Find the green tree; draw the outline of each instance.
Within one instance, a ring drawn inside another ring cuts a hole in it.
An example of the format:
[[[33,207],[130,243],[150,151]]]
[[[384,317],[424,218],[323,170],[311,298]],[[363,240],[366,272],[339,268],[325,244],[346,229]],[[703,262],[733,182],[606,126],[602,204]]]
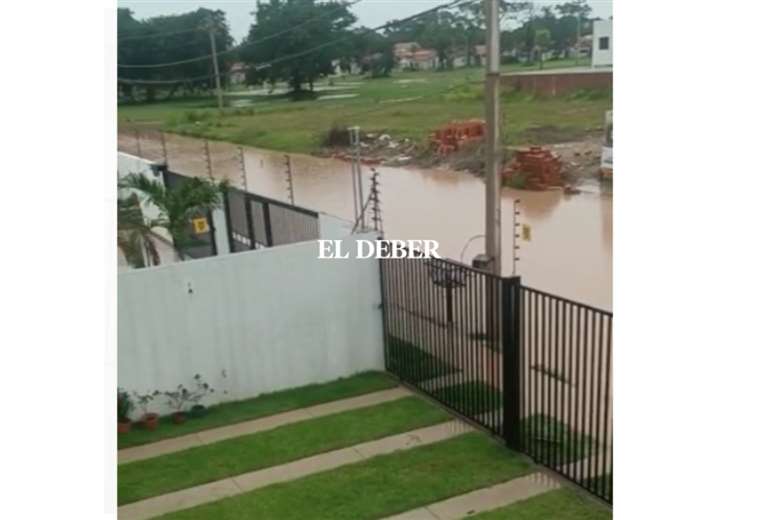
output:
[[[117,244],[129,265],[136,268],[146,267],[146,258],[154,265],[160,265],[160,259],[152,231],[155,224],[144,219],[136,193],[127,197],[117,199]]]
[[[354,36],[348,53],[342,60],[342,65],[349,66],[352,61],[359,65],[363,73],[369,74],[372,78],[389,77],[395,64],[395,58],[393,52],[393,42],[386,36],[365,28],[360,28],[354,31]]]
[[[133,174],[125,176],[120,183],[120,187],[137,190],[144,198],[148,202],[159,210],[159,216],[147,224],[150,228],[161,227],[167,230],[173,240],[175,250],[182,261],[185,257],[183,249],[195,243],[190,227],[190,219],[197,215],[219,207],[222,193],[227,189],[227,181],[217,182],[202,178],[192,177],[170,190],[166,188],[162,181],[149,178],[142,174]]]
[[[346,55],[350,44],[350,26],[357,20],[344,1],[317,2],[313,0],[258,0],[255,15],[255,23],[251,25],[247,39],[241,45],[239,57],[251,66],[252,72],[247,76],[249,83],[287,81],[295,94],[301,93],[304,84],[308,84],[311,90],[316,79],[333,72],[333,61]],[[300,53],[304,55],[289,58]]]
[[[172,97],[181,86],[193,93],[198,86],[208,89],[214,88],[214,78],[210,77],[199,81],[183,82],[182,79],[209,76],[213,74],[209,36],[207,28],[210,23],[214,25],[217,51],[220,55],[220,72],[225,80],[224,73],[235,58],[232,48],[233,42],[223,11],[200,8],[195,11],[176,15],[160,16],[137,21],[129,9],[119,8],[117,12],[117,63],[123,65],[152,65],[175,62],[207,56],[209,58],[163,67],[118,67],[119,84],[123,96],[133,100],[137,97],[136,88],[144,88],[145,98],[149,101],[155,100],[158,90],[157,85],[148,83],[142,84],[138,80],[161,81],[181,80],[170,87],[167,97]]]
[[[543,56],[545,51],[551,47],[552,43],[551,34],[549,30],[544,28],[535,30],[535,38],[536,54],[538,55],[539,63],[539,68],[543,70]]]

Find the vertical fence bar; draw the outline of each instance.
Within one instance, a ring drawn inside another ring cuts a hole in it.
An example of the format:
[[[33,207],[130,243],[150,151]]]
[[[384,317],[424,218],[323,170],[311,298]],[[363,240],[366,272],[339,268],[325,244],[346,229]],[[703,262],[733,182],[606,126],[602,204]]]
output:
[[[519,306],[519,297],[520,277],[503,279],[501,288],[502,296],[502,355],[504,380],[503,387],[503,425],[504,436],[507,446],[516,450],[521,450],[519,427],[520,421],[519,405],[520,399],[520,343],[518,319],[520,313]]]
[[[612,453],[612,447],[608,445],[608,438],[607,434],[610,427],[610,408],[612,403],[610,394],[611,388],[610,380],[612,375],[611,371],[612,343],[612,319],[610,316],[608,321],[606,351],[607,349],[606,370],[606,378],[605,385],[606,389],[605,396],[605,413],[604,422],[605,426],[604,437],[603,470],[605,477],[608,473],[612,479],[612,460],[610,460],[610,469],[607,468],[607,452]],[[604,485],[603,496],[612,503],[612,486],[608,491],[607,486],[607,478],[604,478]]]
[[[599,451],[601,445],[600,440],[600,422],[601,412],[600,408],[601,400],[601,392],[602,388],[601,384],[602,372],[603,336],[604,320],[603,316],[599,315],[599,322],[598,335],[596,344],[597,348],[596,362],[596,366],[591,368],[596,369],[596,377],[594,383],[596,395],[596,400],[593,417],[595,423],[593,428],[594,434],[594,453],[593,464],[591,470],[591,474],[593,478],[593,492],[599,496],[598,488],[600,484],[599,475],[599,461],[601,458]]]

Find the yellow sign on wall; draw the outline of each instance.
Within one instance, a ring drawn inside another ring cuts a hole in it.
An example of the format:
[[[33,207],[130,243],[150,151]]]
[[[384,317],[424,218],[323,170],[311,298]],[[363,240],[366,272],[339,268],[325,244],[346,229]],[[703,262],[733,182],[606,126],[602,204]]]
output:
[[[209,232],[209,225],[207,220],[205,217],[193,218],[192,221],[193,229],[195,234],[201,234]]]
[[[522,224],[522,237],[523,241],[528,242],[532,241],[531,240],[532,234],[532,230],[530,225],[526,224]]]

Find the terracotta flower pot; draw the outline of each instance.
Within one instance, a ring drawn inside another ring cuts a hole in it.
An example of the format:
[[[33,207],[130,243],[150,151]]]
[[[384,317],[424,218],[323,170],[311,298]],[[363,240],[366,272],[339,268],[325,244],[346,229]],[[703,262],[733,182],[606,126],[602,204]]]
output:
[[[186,420],[186,415],[182,412],[175,412],[172,416],[172,420],[174,424],[181,424],[185,422]]]
[[[148,413],[143,416],[141,420],[141,424],[143,428],[151,431],[156,429],[158,425],[159,419],[158,414],[152,413]]]
[[[131,428],[131,421],[128,420],[124,422],[120,421],[117,422],[117,430],[119,434],[124,434],[129,432]]]

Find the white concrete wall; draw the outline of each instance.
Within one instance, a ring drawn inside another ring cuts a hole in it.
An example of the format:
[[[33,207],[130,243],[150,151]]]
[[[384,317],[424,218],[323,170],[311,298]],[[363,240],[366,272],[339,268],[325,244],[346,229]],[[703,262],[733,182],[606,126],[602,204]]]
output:
[[[323,239],[344,239],[350,235],[353,227],[353,223],[347,220],[331,215],[324,213],[319,213],[319,236]]]
[[[331,380],[366,370],[383,368],[381,304],[378,260],[318,260],[318,242],[314,241],[118,273],[118,385],[132,391],[169,390],[181,383],[189,385],[194,374],[199,373],[217,390],[208,404],[219,401],[253,397],[262,393]],[[357,238],[374,239],[375,234],[362,234],[345,239],[344,247]],[[161,397],[156,412],[168,412]]]
[[[613,47],[612,24],[612,20],[600,20],[594,21],[593,28],[593,40],[592,63],[592,67],[608,67],[613,66]],[[600,39],[606,36],[609,40],[608,49],[604,50],[600,49]]]

